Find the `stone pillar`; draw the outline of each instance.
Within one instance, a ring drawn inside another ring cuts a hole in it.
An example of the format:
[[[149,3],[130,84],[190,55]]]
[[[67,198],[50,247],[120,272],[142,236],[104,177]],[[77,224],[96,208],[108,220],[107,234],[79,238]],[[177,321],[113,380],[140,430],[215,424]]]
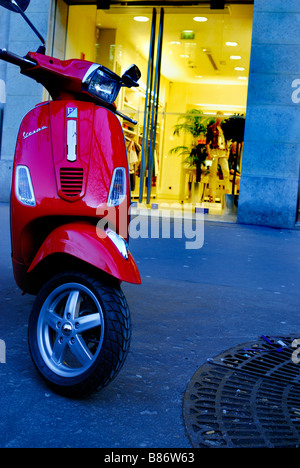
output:
[[[34,105],[43,100],[44,89],[41,85],[20,74],[18,67],[8,64],[4,73],[2,67],[1,72],[6,85],[6,103],[4,106],[2,140],[0,160],[0,202],[5,202],[9,200],[11,179],[11,172],[14,154],[14,150],[20,123],[22,119],[25,115]],[[7,47],[10,51],[22,56],[26,55],[27,51],[36,51],[41,43],[20,15],[12,12],[8,12],[1,7],[1,17],[4,18],[4,12],[7,13],[6,20],[6,29],[8,36],[6,40],[0,33],[0,48]],[[32,22],[45,38],[47,40],[48,33],[49,7],[52,0],[32,0],[26,12]]]
[[[6,100],[6,81],[7,65],[4,61],[0,61],[0,148],[1,150],[2,138],[3,120],[5,104]],[[10,14],[8,10],[1,8],[0,21],[0,48],[8,48],[9,26],[9,18]],[[0,200],[8,198],[5,192],[10,185],[10,166],[4,163],[3,167],[4,168],[0,167]],[[2,187],[4,179],[8,179],[8,183],[3,187]]]
[[[0,44],[1,44],[0,48],[6,48],[8,47],[9,25],[9,15],[10,15],[9,11],[4,9],[5,8],[1,8],[0,21]],[[2,61],[0,61],[0,80],[5,81],[6,75],[6,63]],[[0,85],[0,103],[3,103],[3,85]]]
[[[255,0],[254,5],[253,32],[247,110],[238,215],[238,222],[282,228],[294,228],[296,220],[299,180],[300,141],[300,0]]]

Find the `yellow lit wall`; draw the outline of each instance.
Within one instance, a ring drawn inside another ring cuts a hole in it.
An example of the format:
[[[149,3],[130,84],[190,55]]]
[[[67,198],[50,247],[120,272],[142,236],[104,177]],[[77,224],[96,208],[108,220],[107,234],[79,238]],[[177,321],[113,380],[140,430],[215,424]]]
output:
[[[81,58],[81,54],[84,54],[86,60],[94,62],[95,58],[95,45],[96,39],[95,35],[96,29],[96,21],[97,9],[95,5],[79,6],[69,6],[68,31],[66,49],[66,59],[77,58]]]
[[[218,77],[212,82],[206,81],[205,77],[196,84],[191,84],[167,81],[166,77],[162,77],[160,92],[160,100],[164,111],[161,116],[162,120],[161,132],[163,136],[160,141],[161,145],[159,157],[159,168],[161,172],[158,183],[157,192],[162,198],[178,200],[182,199],[184,186],[182,157],[170,154],[170,149],[176,146],[189,143],[189,137],[173,137],[173,129],[178,120],[179,115],[185,113],[187,109],[194,107],[198,108],[208,113],[214,113],[218,110],[222,110],[225,114],[244,113],[246,108],[247,94],[247,81],[239,84],[229,84],[221,81]],[[70,6],[69,11],[66,51],[66,58],[80,58],[83,53],[86,60],[96,61],[96,43],[98,42],[100,48],[114,48],[113,69],[116,73],[121,74],[133,63],[137,63],[142,73],[141,84],[145,88],[147,77],[147,59],[142,56],[135,44],[129,41],[128,35],[117,28],[113,35],[114,44],[103,44],[96,37],[97,15],[96,6],[80,6]],[[122,92],[117,103],[121,108]]]

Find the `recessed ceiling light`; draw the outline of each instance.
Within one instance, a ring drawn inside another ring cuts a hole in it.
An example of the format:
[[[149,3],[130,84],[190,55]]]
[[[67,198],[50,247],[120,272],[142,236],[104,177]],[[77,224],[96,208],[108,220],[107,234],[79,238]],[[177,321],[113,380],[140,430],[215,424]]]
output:
[[[149,20],[149,18],[147,17],[141,16],[137,16],[133,18],[135,19],[134,20],[138,22],[148,22]]]
[[[208,19],[205,17],[201,17],[197,16],[193,18],[194,21],[199,22],[206,22]]]
[[[230,59],[235,60],[240,60],[241,58],[242,57],[237,55],[234,55],[230,56]]]
[[[245,68],[243,67],[235,67],[235,70],[240,71],[245,71]]]
[[[225,45],[229,46],[234,47],[238,45],[238,43],[237,42],[229,41],[225,43],[227,44]]]

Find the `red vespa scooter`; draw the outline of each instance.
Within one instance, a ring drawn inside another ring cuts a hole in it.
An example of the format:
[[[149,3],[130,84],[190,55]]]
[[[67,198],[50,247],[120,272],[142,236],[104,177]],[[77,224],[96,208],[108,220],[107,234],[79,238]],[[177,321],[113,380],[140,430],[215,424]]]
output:
[[[11,228],[13,269],[16,282],[22,291],[36,295],[29,322],[29,346],[34,364],[41,375],[54,390],[66,396],[83,396],[107,385],[119,372],[127,356],[131,335],[130,311],[120,285],[123,281],[137,284],[141,282],[137,267],[127,247],[130,197],[127,155],[123,131],[117,115],[132,121],[118,112],[113,104],[122,86],[136,86],[141,73],[134,65],[121,77],[100,65],[81,60],[62,61],[45,55],[44,39],[43,46],[36,52],[29,52],[24,58],[0,49],[0,59],[19,66],[21,73],[41,83],[48,91],[53,100],[39,104],[25,116],[20,127],[15,152],[11,197]],[[0,5],[20,13],[41,39],[25,12],[30,0],[0,0]]]

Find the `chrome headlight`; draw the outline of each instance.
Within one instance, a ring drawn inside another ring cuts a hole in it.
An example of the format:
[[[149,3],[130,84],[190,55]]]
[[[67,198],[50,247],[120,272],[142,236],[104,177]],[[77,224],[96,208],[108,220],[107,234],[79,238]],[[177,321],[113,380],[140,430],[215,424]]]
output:
[[[109,70],[105,67],[98,64],[93,64],[88,71],[83,79],[82,83],[83,89],[87,91],[91,95],[96,98],[109,104],[113,104],[118,94],[121,87],[122,82],[119,76]]]

